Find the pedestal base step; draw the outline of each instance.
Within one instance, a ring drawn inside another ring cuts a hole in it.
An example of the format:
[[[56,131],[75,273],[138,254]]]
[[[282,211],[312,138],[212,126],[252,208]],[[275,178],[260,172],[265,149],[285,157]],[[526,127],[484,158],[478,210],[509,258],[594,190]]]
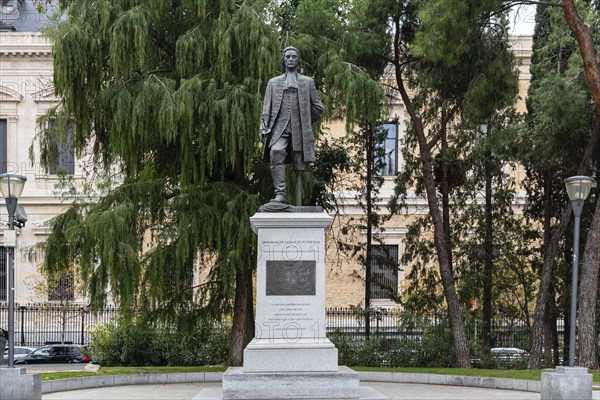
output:
[[[272,372],[258,373],[245,373],[242,367],[231,367],[223,374],[222,387],[222,400],[275,400],[284,399],[288,400],[309,399],[360,399],[359,386],[359,373],[341,365],[337,372],[294,372],[276,373]]]
[[[368,386],[359,386],[359,396],[358,400],[390,400],[389,397]],[[222,388],[205,388],[200,391],[192,400],[223,400]],[[301,399],[304,400],[313,400],[311,399]]]
[[[338,372],[338,352],[334,345],[327,339],[317,342],[306,340],[300,340],[296,343],[289,343],[283,340],[270,342],[255,339],[248,344],[244,352],[244,362],[243,371],[247,373],[264,373],[309,372]]]

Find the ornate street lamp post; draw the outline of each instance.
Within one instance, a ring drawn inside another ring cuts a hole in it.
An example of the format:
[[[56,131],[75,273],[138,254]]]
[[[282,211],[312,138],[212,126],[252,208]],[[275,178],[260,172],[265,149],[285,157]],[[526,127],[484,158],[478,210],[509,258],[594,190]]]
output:
[[[586,176],[573,176],[564,180],[569,198],[572,202],[572,206],[575,219],[573,253],[572,286],[570,325],[569,358],[569,367],[574,367],[575,346],[577,301],[578,275],[579,242],[580,230],[580,219],[584,203],[590,192],[594,182],[594,178]]]
[[[0,191],[5,200],[8,213],[8,230],[4,230],[4,247],[7,248],[8,258],[8,275],[9,285],[8,290],[9,296],[8,325],[8,340],[9,344],[8,351],[8,368],[14,368],[14,290],[15,282],[14,259],[14,248],[16,247],[15,216],[18,200],[23,190],[27,177],[19,175],[6,173],[0,176]]]

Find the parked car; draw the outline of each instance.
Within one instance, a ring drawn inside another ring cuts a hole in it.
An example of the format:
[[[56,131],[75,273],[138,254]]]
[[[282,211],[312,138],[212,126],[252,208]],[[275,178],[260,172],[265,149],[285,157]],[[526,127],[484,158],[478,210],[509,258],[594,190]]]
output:
[[[491,354],[498,366],[502,367],[511,368],[519,367],[521,365],[526,365],[528,354],[525,350],[517,348],[491,348]]]
[[[490,350],[493,356],[504,357],[514,359],[520,359],[525,357],[526,355],[526,351],[522,349],[516,348],[493,348]]]
[[[90,362],[89,358],[82,353],[82,346],[69,344],[62,344],[60,345],[50,345],[41,347],[33,351],[25,356],[15,360],[15,364],[53,363],[71,363]]]
[[[14,360],[16,360],[23,357],[27,355],[37,349],[34,347],[18,346],[14,346]],[[7,364],[8,356],[8,348],[5,348],[3,359],[3,364]]]

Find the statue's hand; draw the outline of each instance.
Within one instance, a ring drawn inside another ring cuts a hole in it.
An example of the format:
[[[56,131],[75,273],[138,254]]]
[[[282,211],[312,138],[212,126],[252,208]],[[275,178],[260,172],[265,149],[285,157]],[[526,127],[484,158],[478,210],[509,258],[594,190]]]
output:
[[[264,144],[267,142],[268,137],[268,133],[264,132],[261,131],[259,137],[261,142]]]
[[[259,129],[259,136],[260,140],[263,144],[267,142],[269,134],[270,134],[270,130],[266,125],[261,123],[261,125]]]

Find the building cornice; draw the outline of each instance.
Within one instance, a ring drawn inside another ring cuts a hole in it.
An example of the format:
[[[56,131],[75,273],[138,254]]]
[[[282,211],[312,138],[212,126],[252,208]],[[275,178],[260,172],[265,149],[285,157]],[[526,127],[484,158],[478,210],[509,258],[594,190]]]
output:
[[[50,39],[41,33],[33,32],[0,32],[0,55],[11,56],[23,56],[46,57],[51,55],[52,51],[52,43]]]

